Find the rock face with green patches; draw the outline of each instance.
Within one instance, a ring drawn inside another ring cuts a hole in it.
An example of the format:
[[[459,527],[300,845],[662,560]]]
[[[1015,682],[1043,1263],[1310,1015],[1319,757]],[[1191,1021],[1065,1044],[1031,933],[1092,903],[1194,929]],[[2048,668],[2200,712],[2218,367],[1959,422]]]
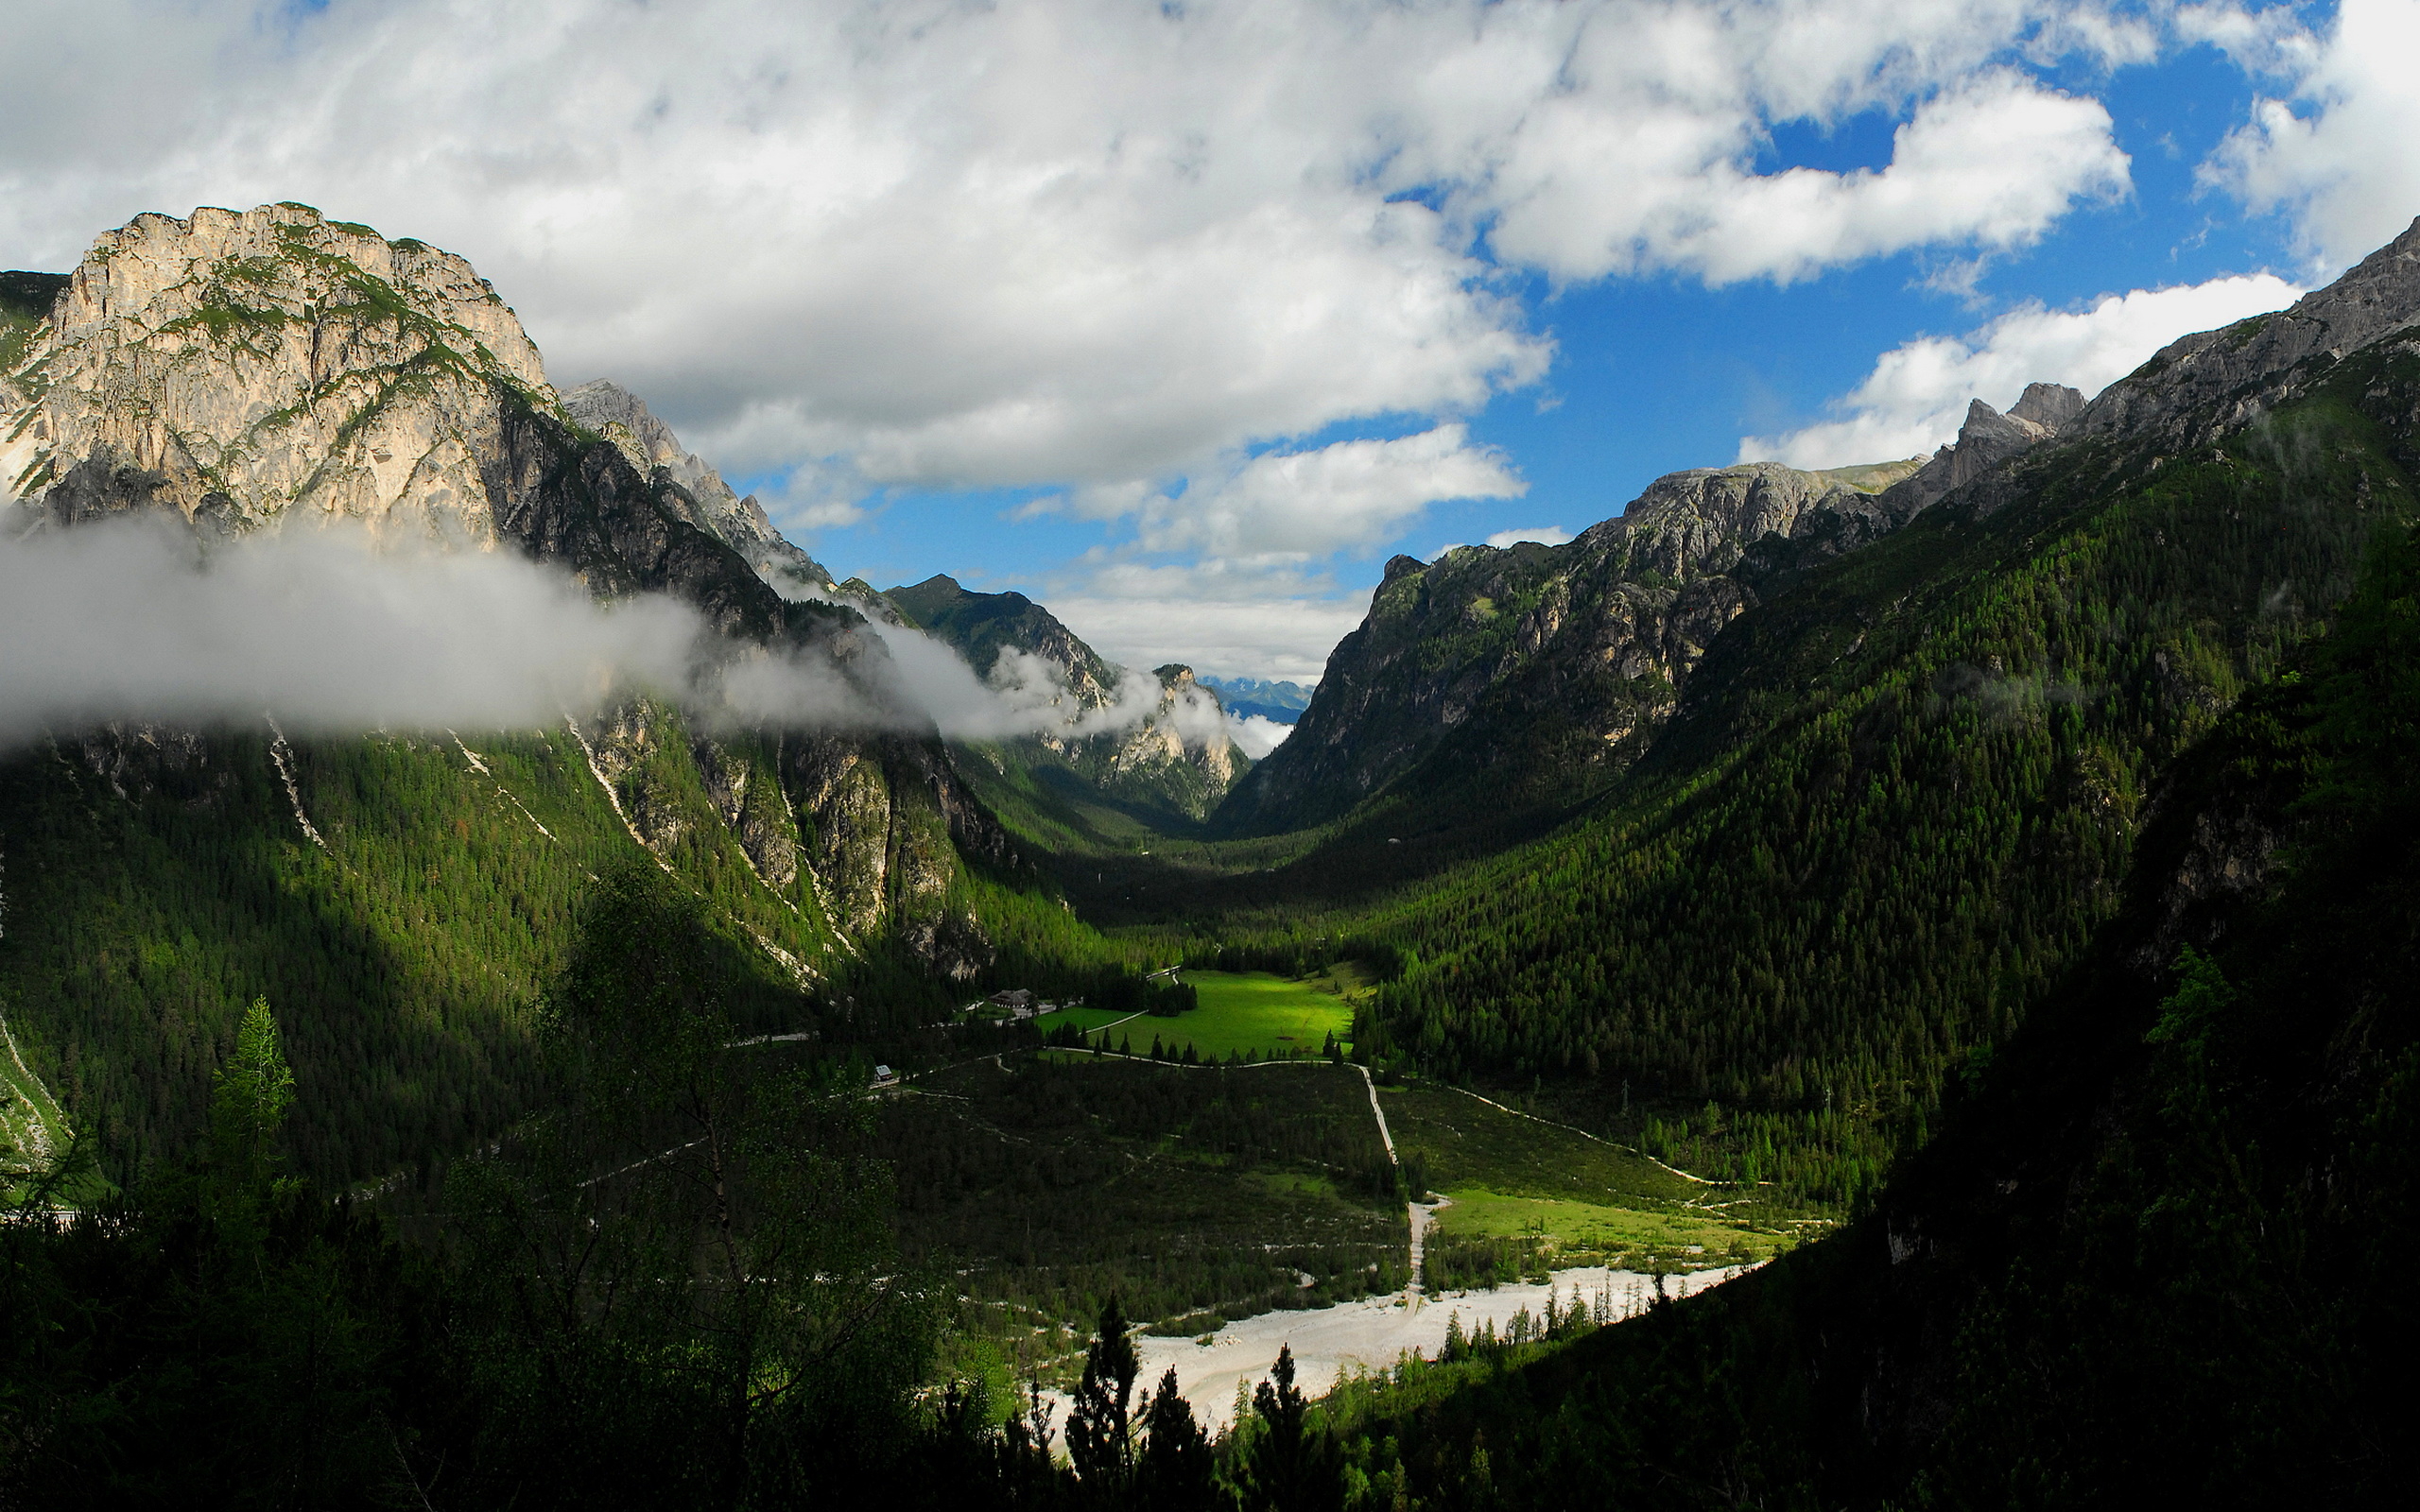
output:
[[[1424,794],[1485,792],[1489,804],[1569,804],[1623,770],[1678,705],[1685,685],[1717,635],[1738,615],[1814,564],[1869,543],[2060,432],[2083,407],[2075,389],[2035,383],[2006,416],[1976,400],[1956,442],[1925,458],[1810,472],[1766,462],[1681,472],[1657,479],[1619,516],[1595,525],[1567,545],[1458,546],[1430,563],[1394,558],[1362,627],[1340,644],[1294,733],[1225,800],[1217,823],[1237,833],[1270,833],[1330,820],[1397,783]]]
[[[2076,422],[2080,435],[2100,438],[2123,436],[2134,445],[2161,448],[2173,456],[2254,421],[2323,383],[2334,363],[2360,349],[2411,328],[2420,308],[2420,218],[2411,227],[2327,286],[2307,295],[2289,309],[2182,337],[2096,398]]]
[[[500,530],[482,464],[501,443],[500,392],[551,405],[543,362],[511,311],[462,259],[413,242],[390,243],[365,229],[332,224],[305,206],[271,205],[243,213],[203,208],[186,221],[148,214],[97,240],[0,387],[0,493],[24,499],[61,524],[141,502],[235,530],[287,517],[356,519],[376,528],[481,547],[496,544]]]
[[[884,612],[955,647],[991,685],[1038,693],[1046,681],[1054,713],[1063,727],[986,744],[982,751],[965,751],[963,767],[978,784],[991,777],[1072,776],[1110,800],[1163,816],[1199,821],[1219,804],[1252,764],[1229,737],[1219,695],[1182,664],[1165,665],[1145,676],[1109,662],[1046,609],[1018,593],[974,593],[944,574],[865,598],[871,613]]]
[[[623,389],[592,384],[561,401],[515,315],[462,258],[283,203],[241,213],[204,208],[185,221],[149,214],[100,237],[73,275],[6,274],[0,301],[0,533],[49,532],[131,511],[183,522],[205,540],[350,524],[386,544],[517,553],[565,566],[601,598],[652,591],[688,601],[745,657],[765,648],[827,662],[903,733],[799,730],[714,733],[638,698],[567,730],[631,839],[670,868],[701,876],[735,855],[779,906],[750,932],[804,981],[866,949],[901,947],[919,966],[961,978],[991,958],[983,927],[961,914],[944,930],[942,901],[967,856],[1010,860],[1004,831],[959,780],[942,745],[888,689],[885,650],[851,608],[777,593],[768,577],[830,578]],[[60,730],[55,749],[130,804],[155,765],[225,774],[259,755],[222,735],[147,729],[94,735]],[[20,760],[0,765],[0,787],[24,775]]]
[[[1920,470],[1910,461],[1830,472],[1808,472],[1768,463],[1683,472],[1658,479],[1619,517],[1598,524],[1566,545],[1459,546],[1431,563],[1394,558],[1363,625],[1339,645],[1294,733],[1227,799],[1219,821],[1240,833],[1268,833],[1335,818],[1449,747],[1466,747],[1482,765],[1520,766],[1516,782],[1588,782],[1619,768],[1674,705],[1680,687],[1716,634],[1756,598],[1741,565],[1767,537],[1837,552],[1893,527],[1916,501],[1896,490]]]

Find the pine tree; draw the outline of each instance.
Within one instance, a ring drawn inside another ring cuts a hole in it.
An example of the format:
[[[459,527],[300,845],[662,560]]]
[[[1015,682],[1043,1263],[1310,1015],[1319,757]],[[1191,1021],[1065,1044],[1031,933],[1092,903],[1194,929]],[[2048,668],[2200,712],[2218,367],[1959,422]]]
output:
[[[1144,1415],[1144,1443],[1135,1466],[1132,1504],[1161,1512],[1208,1512],[1219,1503],[1214,1477],[1215,1456],[1210,1440],[1179,1390],[1176,1371],[1171,1366],[1162,1377]]]
[[[1257,1430],[1250,1441],[1241,1473],[1242,1504],[1252,1512],[1326,1512],[1342,1504],[1343,1488],[1339,1458],[1332,1437],[1307,1421],[1307,1398],[1295,1384],[1296,1369],[1288,1346],[1282,1346],[1270,1376],[1255,1387],[1253,1402]]]
[[[1118,1498],[1132,1478],[1134,1462],[1130,1406],[1139,1366],[1119,1304],[1114,1294],[1104,1305],[1066,1422],[1065,1436],[1070,1457],[1080,1480],[1095,1498]]]
[[[234,1050],[215,1076],[211,1124],[214,1163],[232,1183],[248,1187],[266,1177],[275,1165],[275,1141],[295,1098],[294,1079],[284,1054],[278,1029],[266,998],[256,997],[241,1020]]]

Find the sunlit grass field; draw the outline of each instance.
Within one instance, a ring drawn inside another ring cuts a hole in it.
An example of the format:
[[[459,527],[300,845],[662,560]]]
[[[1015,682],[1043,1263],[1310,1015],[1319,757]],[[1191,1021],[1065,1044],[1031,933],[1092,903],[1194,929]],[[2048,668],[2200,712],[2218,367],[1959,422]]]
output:
[[[1438,1233],[1455,1238],[1532,1237],[1541,1240],[1561,1265],[1618,1257],[1700,1257],[1707,1263],[1747,1263],[1768,1259],[1784,1238],[1769,1230],[1743,1228],[1709,1212],[1668,1208],[1653,1210],[1607,1206],[1569,1199],[1501,1194],[1482,1188],[1465,1188],[1437,1216]]]
[[[1181,1055],[1189,1044],[1199,1057],[1223,1059],[1232,1054],[1270,1056],[1321,1051],[1330,1034],[1348,1045],[1353,1012],[1346,995],[1351,979],[1330,976],[1294,980],[1266,972],[1242,973],[1185,971],[1181,979],[1198,991],[1199,1006],[1178,1017],[1127,1016],[1087,1008],[1064,1010],[1043,1021],[1047,1028],[1070,1022],[1089,1035],[1108,1027],[1113,1042],[1129,1041],[1136,1054],[1145,1054],[1156,1036],[1167,1052]]]

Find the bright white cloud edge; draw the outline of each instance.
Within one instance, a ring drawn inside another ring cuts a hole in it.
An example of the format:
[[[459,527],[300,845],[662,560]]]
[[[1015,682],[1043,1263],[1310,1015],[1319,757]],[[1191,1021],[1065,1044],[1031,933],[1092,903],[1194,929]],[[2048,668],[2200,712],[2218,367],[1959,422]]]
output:
[[[2152,34],[2094,0],[1784,0],[1731,5],[1605,0],[1138,7],[1116,0],[1028,0],[994,7],[560,4],[475,9],[448,0],[341,0],[310,13],[220,0],[164,9],[130,0],[31,0],[11,17],[11,43],[47,65],[14,78],[0,138],[0,245],[41,266],[139,211],[290,198],[464,252],[519,305],[561,377],[615,376],[735,474],[809,465],[873,487],[1109,485],[1187,476],[1208,459],[1386,414],[1446,421],[1542,376],[1553,351],[1488,260],[1572,282],[1669,267],[1712,282],[1794,277],[1917,246],[2004,250],[2034,240],[2073,205],[2125,191],[2127,170],[2103,109],[2011,68],[2009,57],[2137,60]],[[1772,124],[1873,111],[1903,116],[1891,163],[1876,170],[1754,172]],[[850,504],[809,487],[797,518],[840,521]]]
[[[1801,468],[1837,467],[1926,455],[1954,438],[1974,397],[2005,410],[2032,381],[2066,384],[2092,397],[2182,335],[2215,328],[2291,303],[2304,290],[2271,274],[2261,273],[2104,297],[2086,307],[2062,311],[2027,303],[1962,336],[1924,336],[1882,353],[1865,382],[1833,404],[1841,418],[1778,436],[1742,438],[1738,461],[1772,460]]]

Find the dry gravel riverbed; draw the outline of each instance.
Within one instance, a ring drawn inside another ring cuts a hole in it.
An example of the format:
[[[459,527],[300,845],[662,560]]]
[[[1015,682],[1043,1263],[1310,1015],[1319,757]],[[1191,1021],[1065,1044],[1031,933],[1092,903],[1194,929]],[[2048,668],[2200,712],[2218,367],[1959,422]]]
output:
[[[1554,1272],[1548,1283],[1506,1284],[1490,1290],[1430,1296],[1399,1294],[1310,1311],[1278,1312],[1226,1324],[1201,1344],[1193,1339],[1138,1335],[1134,1343],[1142,1365],[1137,1396],[1145,1394],[1172,1365],[1196,1415],[1215,1432],[1231,1420],[1238,1384],[1257,1383],[1270,1369],[1281,1346],[1291,1346],[1300,1388],[1312,1398],[1325,1394],[1348,1367],[1389,1368],[1406,1349],[1434,1360],[1445,1341],[1449,1320],[1458,1315],[1465,1334],[1492,1320],[1498,1333],[1522,1308],[1542,1320],[1550,1286],[1564,1308],[1576,1297],[1616,1319],[1637,1314],[1653,1299],[1655,1282],[1652,1275],[1593,1266]],[[1747,1267],[1726,1267],[1668,1277],[1665,1284],[1675,1297],[1695,1294],[1742,1273]],[[1061,1402],[1056,1421],[1064,1422],[1066,1398],[1054,1394]]]

